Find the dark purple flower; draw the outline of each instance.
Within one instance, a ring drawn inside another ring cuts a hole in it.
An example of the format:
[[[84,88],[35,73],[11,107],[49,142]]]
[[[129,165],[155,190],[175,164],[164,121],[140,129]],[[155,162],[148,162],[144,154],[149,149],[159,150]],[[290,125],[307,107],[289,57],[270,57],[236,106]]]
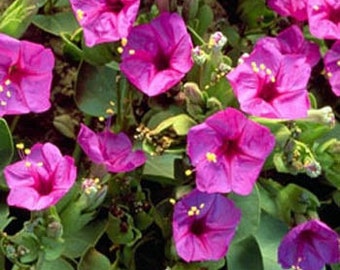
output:
[[[282,55],[272,43],[263,41],[261,46],[257,46],[249,56],[239,65],[226,76],[229,81],[243,111],[252,115],[262,117],[273,118],[294,119],[306,117],[310,104],[307,89],[307,83],[309,79],[311,71],[310,65],[306,63],[305,58],[298,55]]]
[[[268,46],[268,44],[271,44],[278,49],[281,54],[286,55],[295,55],[299,56],[304,57],[307,63],[312,67],[317,64],[321,57],[318,45],[306,40],[303,35],[299,27],[294,24],[283,31],[279,33],[276,38],[269,37],[265,37],[257,41],[256,47],[261,46]]]
[[[287,235],[283,239],[278,250],[278,261],[284,269],[311,270],[321,270],[325,264],[339,263],[340,261],[339,241],[337,233],[331,229],[325,224],[318,220],[311,220],[300,224],[289,231]]]
[[[316,37],[322,39],[339,39],[340,35],[340,1],[336,0],[308,0],[308,19],[310,32]]]
[[[329,82],[334,93],[338,96],[340,96],[340,39],[333,44],[331,48],[326,54],[324,57],[324,62],[327,78],[328,76]]]
[[[23,114],[31,112],[39,113],[50,109],[50,91],[52,79],[52,70],[54,66],[54,56],[50,49],[46,49],[41,45],[26,41],[20,41],[6,35],[0,33],[0,117],[7,114]]]
[[[193,63],[191,56],[191,52],[193,47],[190,36],[186,30],[186,26],[183,20],[178,14],[163,13],[147,24],[137,26],[133,28],[128,37],[127,45],[124,48],[122,56],[122,62],[120,66],[121,70],[131,83],[148,96],[154,96],[159,94],[165,92],[178,83],[192,67]]]
[[[70,0],[73,11],[79,23],[83,29],[85,41],[85,44],[90,47],[100,43],[116,41],[122,38],[126,38],[130,31],[136,18],[141,0]]]
[[[106,129],[100,133],[96,133],[81,123],[81,128],[78,135],[77,141],[90,160],[97,164],[104,164],[108,172],[125,172],[133,170],[146,162],[146,157],[142,150],[132,151],[132,143],[126,134],[120,133],[116,134]]]
[[[307,0],[268,0],[268,6],[280,15],[283,16],[289,16],[299,21],[303,21],[307,19]]]
[[[241,217],[241,211],[235,207],[234,202],[220,194],[211,194],[203,193],[197,190],[193,191],[181,199],[175,206],[172,223],[173,231],[173,237],[178,255],[184,260],[188,262],[192,261],[211,260],[218,260],[225,256],[235,232]]]
[[[187,152],[196,172],[196,185],[199,190],[210,193],[217,192],[226,193],[232,191],[241,195],[246,195],[250,194],[266,159],[273,149],[275,145],[275,138],[271,133],[269,129],[258,124],[248,119],[240,112],[232,108],[228,108],[211,116],[203,123],[193,127],[189,130]]]

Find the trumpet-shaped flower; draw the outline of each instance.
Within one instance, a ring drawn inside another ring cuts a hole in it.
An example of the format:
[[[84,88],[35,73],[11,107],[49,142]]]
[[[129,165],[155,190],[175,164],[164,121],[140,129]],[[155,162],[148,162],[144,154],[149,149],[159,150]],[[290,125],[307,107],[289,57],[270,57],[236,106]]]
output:
[[[120,65],[121,70],[131,83],[148,96],[154,96],[167,91],[181,80],[191,68],[193,64],[191,53],[193,47],[191,39],[186,29],[186,26],[183,20],[178,14],[163,13],[149,23],[142,25],[133,28],[128,37],[127,42],[122,55],[122,62]]]
[[[280,15],[283,16],[288,16],[292,17],[298,21],[303,21],[307,19],[307,0],[268,0],[268,6]]]
[[[279,33],[276,38],[270,37],[265,37],[261,39],[256,43],[256,47],[261,46],[268,46],[268,44],[271,44],[278,49],[281,54],[286,55],[295,55],[299,56],[304,57],[307,63],[312,67],[317,64],[321,57],[318,45],[306,40],[303,35],[299,27],[294,24],[283,31]]]
[[[338,96],[340,96],[340,41],[336,41],[332,46],[330,50],[328,51],[324,57],[324,62],[325,66],[326,74],[329,79],[329,82],[334,93]]]
[[[310,32],[316,37],[322,39],[339,39],[340,35],[340,2],[337,0],[308,0],[308,19]]]
[[[197,190],[194,190],[179,201],[175,205],[172,224],[174,241],[178,255],[184,260],[188,262],[192,261],[211,260],[219,260],[226,254],[241,217],[241,211],[235,206],[233,201],[220,194],[211,194],[203,193]]]
[[[73,11],[76,17],[83,30],[85,40],[85,44],[89,47],[102,43],[116,41],[122,38],[126,38],[130,31],[136,18],[141,0],[70,0]]]
[[[37,142],[28,152],[27,156],[23,157],[23,160],[7,166],[4,170],[4,175],[8,186],[10,190],[7,200],[9,205],[28,209],[32,211],[41,210],[54,205],[68,192],[75,182],[77,170],[74,164],[73,158],[68,156],[63,156],[55,145],[48,143],[42,144]]]
[[[250,194],[266,159],[273,149],[275,144],[275,138],[268,129],[248,119],[240,112],[232,108],[228,108],[209,117],[205,122],[191,128],[188,134],[188,143],[187,152],[196,171],[196,182],[197,188],[201,191],[210,193],[217,192],[226,193],[232,191],[241,195],[246,195]]]
[[[99,133],[94,132],[83,124],[81,124],[81,128],[78,135],[77,141],[90,160],[97,164],[104,164],[108,172],[125,172],[133,170],[137,167],[140,166],[146,162],[146,157],[143,151],[139,150],[132,152],[132,145],[127,135],[120,133],[116,134],[108,130],[107,129]]]
[[[50,109],[50,90],[52,79],[52,71],[54,64],[54,57],[51,51],[38,44],[26,41],[20,41],[6,35],[0,33],[0,117],[7,114],[23,114],[31,112],[39,113]]]
[[[325,264],[338,263],[340,260],[340,256],[338,236],[336,232],[329,228],[327,225],[320,221],[316,220],[311,220],[300,224],[289,231],[287,235],[283,239],[278,250],[278,260],[284,269],[297,269],[322,270]]]
[[[250,56],[245,59],[243,63],[239,65],[226,76],[229,81],[243,111],[259,117],[276,118],[293,119],[302,118],[307,116],[307,111],[310,107],[310,103],[308,98],[307,85],[310,76],[311,68],[304,58],[298,55],[282,55],[273,44],[263,42],[262,46],[257,46],[253,51]]]

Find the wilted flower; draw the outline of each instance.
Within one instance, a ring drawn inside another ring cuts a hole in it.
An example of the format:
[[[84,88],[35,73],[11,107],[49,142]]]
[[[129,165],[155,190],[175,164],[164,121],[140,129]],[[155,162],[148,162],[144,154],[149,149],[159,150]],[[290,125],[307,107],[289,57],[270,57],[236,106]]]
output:
[[[233,90],[240,104],[241,109],[246,112],[255,116],[271,118],[295,119],[307,116],[307,111],[310,107],[310,103],[308,98],[307,85],[310,75],[311,69],[310,65],[306,63],[305,58],[297,55],[283,55],[270,43],[262,42],[262,46],[257,46],[248,58],[245,59],[243,63],[239,65],[226,76],[230,82]]]
[[[20,41],[6,35],[0,33],[0,117],[6,114],[22,114],[32,112],[42,112],[50,109],[50,90],[52,78],[52,71],[54,64],[54,57],[51,51],[38,44],[26,41]]]
[[[335,0],[308,0],[308,19],[310,32],[316,37],[322,39],[339,39],[340,33],[340,2]]]
[[[174,241],[178,255],[184,260],[188,262],[192,261],[211,260],[219,260],[226,254],[241,217],[241,211],[237,208],[231,200],[220,194],[210,194],[199,192],[198,190],[194,190],[184,197],[175,205],[172,224]]]
[[[307,0],[268,0],[268,6],[280,15],[283,16],[289,16],[299,21],[303,21],[307,19]]]
[[[268,46],[268,44],[271,44],[278,49],[281,54],[286,55],[295,55],[299,56],[304,57],[307,63],[312,67],[317,64],[321,57],[318,45],[306,40],[303,35],[299,27],[294,24],[283,31],[279,33],[276,38],[270,37],[264,37],[257,41],[256,46]]]
[[[333,92],[338,96],[340,96],[340,39],[333,44],[331,48],[326,54],[324,57],[324,62],[326,73],[327,76]]]
[[[283,239],[278,250],[278,260],[284,269],[313,270],[321,270],[325,264],[332,263],[338,263],[340,260],[340,256],[338,236],[336,232],[329,228],[327,225],[320,221],[313,219],[300,224],[292,229],[288,233]]]
[[[154,96],[167,91],[181,80],[191,68],[193,64],[191,53],[193,48],[191,39],[186,29],[186,26],[183,20],[178,14],[163,13],[147,24],[137,26],[133,28],[128,37],[127,45],[125,47],[122,56],[122,62],[120,65],[121,70],[131,83],[135,85],[140,90],[149,96]]]
[[[85,44],[90,47],[100,43],[116,41],[122,38],[127,37],[131,29],[136,18],[140,3],[140,0],[98,0],[94,1],[90,0],[70,0],[73,11],[79,23],[83,29],[85,41]]]
[[[76,169],[73,158],[68,156],[63,156],[55,145],[48,143],[43,144],[37,143],[30,150],[26,150],[27,156],[23,156],[23,160],[7,166],[4,170],[4,175],[10,192],[6,202],[10,205],[25,208],[32,211],[45,209],[56,204],[69,190],[74,184],[76,177]]]
[[[198,190],[210,193],[217,192],[226,193],[232,191],[241,195],[247,195],[251,193],[254,184],[258,176],[267,157],[273,149],[275,144],[275,137],[270,133],[269,129],[249,120],[240,112],[232,108],[228,108],[209,117],[205,122],[190,129],[188,135],[188,144],[187,151],[196,172],[196,182]]]
[[[120,133],[116,134],[106,129],[100,133],[96,133],[81,123],[81,128],[77,137],[77,141],[83,150],[90,159],[93,162],[97,164],[104,164],[108,172],[125,172],[133,170],[145,163],[146,157],[143,151],[139,150],[132,152],[132,145],[127,135]]]

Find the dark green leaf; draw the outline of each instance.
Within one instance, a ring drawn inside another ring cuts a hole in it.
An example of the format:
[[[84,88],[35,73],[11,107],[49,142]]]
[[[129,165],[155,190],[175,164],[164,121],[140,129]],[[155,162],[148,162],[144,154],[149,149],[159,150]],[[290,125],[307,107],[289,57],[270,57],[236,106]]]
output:
[[[11,162],[13,156],[14,150],[12,135],[10,131],[6,121],[2,118],[0,118],[0,170],[1,170],[7,165]]]
[[[110,262],[108,258],[94,248],[90,247],[88,250],[82,258],[79,265],[78,270],[109,270],[110,268]]]

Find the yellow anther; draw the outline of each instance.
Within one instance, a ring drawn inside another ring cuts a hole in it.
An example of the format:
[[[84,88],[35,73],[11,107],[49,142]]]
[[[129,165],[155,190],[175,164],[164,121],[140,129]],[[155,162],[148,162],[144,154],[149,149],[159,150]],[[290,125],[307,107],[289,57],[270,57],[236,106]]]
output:
[[[112,115],[114,114],[114,111],[110,108],[109,107],[106,111],[107,114]]]
[[[257,64],[255,62],[251,62],[251,64],[252,68],[258,67],[257,66]]]
[[[196,207],[198,206],[191,206],[190,211],[189,209],[187,213],[188,215],[189,216],[199,215],[200,214],[200,210]]]
[[[6,87],[7,86],[11,84],[11,82],[8,78],[5,82]]]
[[[262,62],[259,67],[260,67],[261,70],[265,70],[266,68],[266,67]]]
[[[108,103],[112,106],[115,106],[115,103],[112,101],[111,101]]]
[[[326,75],[328,78],[331,78],[333,74],[331,72],[327,72]]]
[[[97,184],[101,181],[100,180],[97,176],[95,179],[94,177],[94,183]]]
[[[269,75],[273,74],[272,73],[272,72],[268,67],[266,70],[266,74]]]
[[[43,162],[38,162],[37,165],[38,167],[42,167],[43,166]]]
[[[188,176],[192,175],[193,171],[189,169],[188,168],[185,172],[185,175]]]
[[[26,160],[25,165],[26,167],[30,167],[32,165],[31,162],[27,161]]]
[[[340,66],[340,60],[338,60],[336,64],[338,65],[336,66]]]
[[[188,216],[194,216],[196,214],[191,210],[190,210],[187,212]]]
[[[122,47],[118,47],[117,50],[118,53],[122,54],[123,52],[123,48]]]
[[[318,5],[314,5],[313,8],[313,10],[318,11],[319,10],[319,6]]]
[[[216,163],[217,162],[217,158],[215,154],[210,152],[207,152],[206,155],[206,159],[210,162]]]
[[[170,198],[169,201],[172,205],[175,205],[176,204],[176,200],[174,198]]]
[[[2,85],[0,85],[0,92],[3,92],[4,90]]]
[[[6,91],[6,96],[9,98],[11,98],[11,92],[10,91]]]
[[[128,41],[127,38],[122,38],[121,40],[121,44],[124,48],[126,46]]]
[[[204,88],[206,90],[210,88],[210,86],[209,85],[205,85]]]
[[[83,19],[85,14],[83,10],[79,9],[77,9],[76,14],[78,20],[82,20]]]
[[[99,116],[101,117],[98,117],[98,120],[101,122],[105,121],[105,118],[103,116]]]
[[[31,150],[27,148],[25,150],[24,148],[24,152],[27,156],[28,155],[31,153]]]
[[[273,75],[270,79],[271,82],[274,83],[275,83],[276,80],[274,76]]]
[[[191,210],[195,212],[199,209],[195,206],[192,206],[191,209]]]
[[[5,101],[1,101],[0,104],[2,106],[6,106],[7,104],[7,102]]]
[[[201,203],[199,207],[200,209],[204,208],[205,204],[203,203]]]
[[[24,149],[24,144],[22,143],[17,143],[16,146],[17,149],[22,150]]]
[[[252,68],[255,73],[258,73],[259,72],[259,68],[255,66],[255,67]]]
[[[135,54],[135,50],[131,49],[130,49],[128,53],[131,55],[134,55]]]

